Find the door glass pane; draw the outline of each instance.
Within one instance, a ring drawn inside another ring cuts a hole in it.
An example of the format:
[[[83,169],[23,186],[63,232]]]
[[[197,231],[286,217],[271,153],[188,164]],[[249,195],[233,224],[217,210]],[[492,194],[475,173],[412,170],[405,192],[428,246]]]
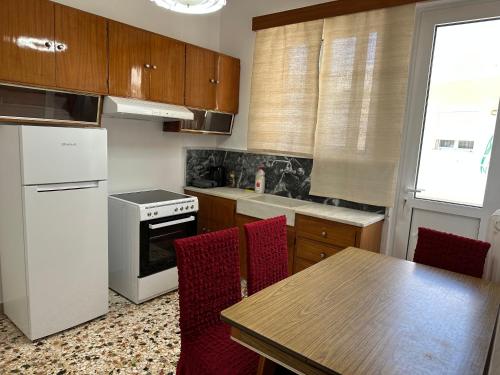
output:
[[[438,26],[436,32],[432,66],[417,182],[417,188],[423,191],[416,194],[418,198],[476,206],[482,206],[483,202],[500,95],[500,49],[494,46],[495,35],[500,35],[500,20],[490,20],[478,22]]]

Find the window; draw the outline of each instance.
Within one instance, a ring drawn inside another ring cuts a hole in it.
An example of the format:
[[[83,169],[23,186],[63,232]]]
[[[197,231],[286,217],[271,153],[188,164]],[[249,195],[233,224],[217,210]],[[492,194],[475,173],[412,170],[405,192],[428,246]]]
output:
[[[323,36],[324,40],[320,76],[319,100],[314,152],[314,160],[311,178],[311,194],[338,198],[381,206],[392,207],[394,203],[402,130],[405,112],[410,54],[414,26],[415,4],[337,17],[325,20]]]
[[[417,187],[420,191],[414,196],[421,199],[481,207],[484,199],[493,140],[497,118],[496,114],[500,95],[500,50],[491,47],[490,41],[491,35],[500,35],[500,20],[492,19],[482,21],[440,25],[436,27],[431,71],[417,179]],[[435,148],[435,139],[439,139],[439,147]]]
[[[263,151],[278,152],[311,156],[313,152],[318,96],[318,66],[321,44],[323,20],[315,21],[273,28],[257,32],[254,57],[250,107],[248,137],[248,148],[253,151]]]
[[[247,147],[251,150],[313,155],[314,161],[311,179],[311,194],[388,207],[393,206],[400,151],[401,135],[405,109],[410,54],[415,18],[415,4],[406,5],[336,17],[324,20],[273,28],[257,32],[254,58]]]

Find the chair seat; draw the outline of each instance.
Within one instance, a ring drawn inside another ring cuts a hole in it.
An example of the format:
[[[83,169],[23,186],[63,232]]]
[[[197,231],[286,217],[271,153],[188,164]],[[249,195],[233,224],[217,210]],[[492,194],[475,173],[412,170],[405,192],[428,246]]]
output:
[[[201,334],[182,343],[182,349],[183,355],[179,364],[178,372],[187,375],[252,375],[256,374],[258,363],[258,355],[234,341],[230,337],[230,328],[227,324],[221,323],[207,329]],[[183,361],[189,362],[189,365],[184,365]]]

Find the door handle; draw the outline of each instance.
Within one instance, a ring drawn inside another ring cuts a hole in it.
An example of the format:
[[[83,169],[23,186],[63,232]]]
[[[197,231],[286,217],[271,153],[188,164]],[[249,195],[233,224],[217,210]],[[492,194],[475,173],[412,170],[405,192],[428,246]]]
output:
[[[405,190],[406,193],[420,193],[425,192],[425,189],[412,188],[408,187]]]
[[[53,192],[58,191],[73,190],[86,189],[95,188],[99,187],[99,181],[92,181],[94,182],[82,183],[72,183],[50,184],[37,186],[36,191],[39,192]]]
[[[153,230],[167,227],[188,222],[194,221],[195,219],[195,217],[194,216],[190,216],[190,217],[182,219],[170,221],[158,224],[149,224],[149,229]]]

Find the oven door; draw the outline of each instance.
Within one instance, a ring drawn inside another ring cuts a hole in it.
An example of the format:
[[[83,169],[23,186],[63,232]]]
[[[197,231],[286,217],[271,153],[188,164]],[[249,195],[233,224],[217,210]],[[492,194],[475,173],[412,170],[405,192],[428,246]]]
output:
[[[176,267],[176,255],[173,242],[177,239],[196,235],[197,221],[196,213],[192,213],[140,222],[140,278],[144,277],[169,269]]]

